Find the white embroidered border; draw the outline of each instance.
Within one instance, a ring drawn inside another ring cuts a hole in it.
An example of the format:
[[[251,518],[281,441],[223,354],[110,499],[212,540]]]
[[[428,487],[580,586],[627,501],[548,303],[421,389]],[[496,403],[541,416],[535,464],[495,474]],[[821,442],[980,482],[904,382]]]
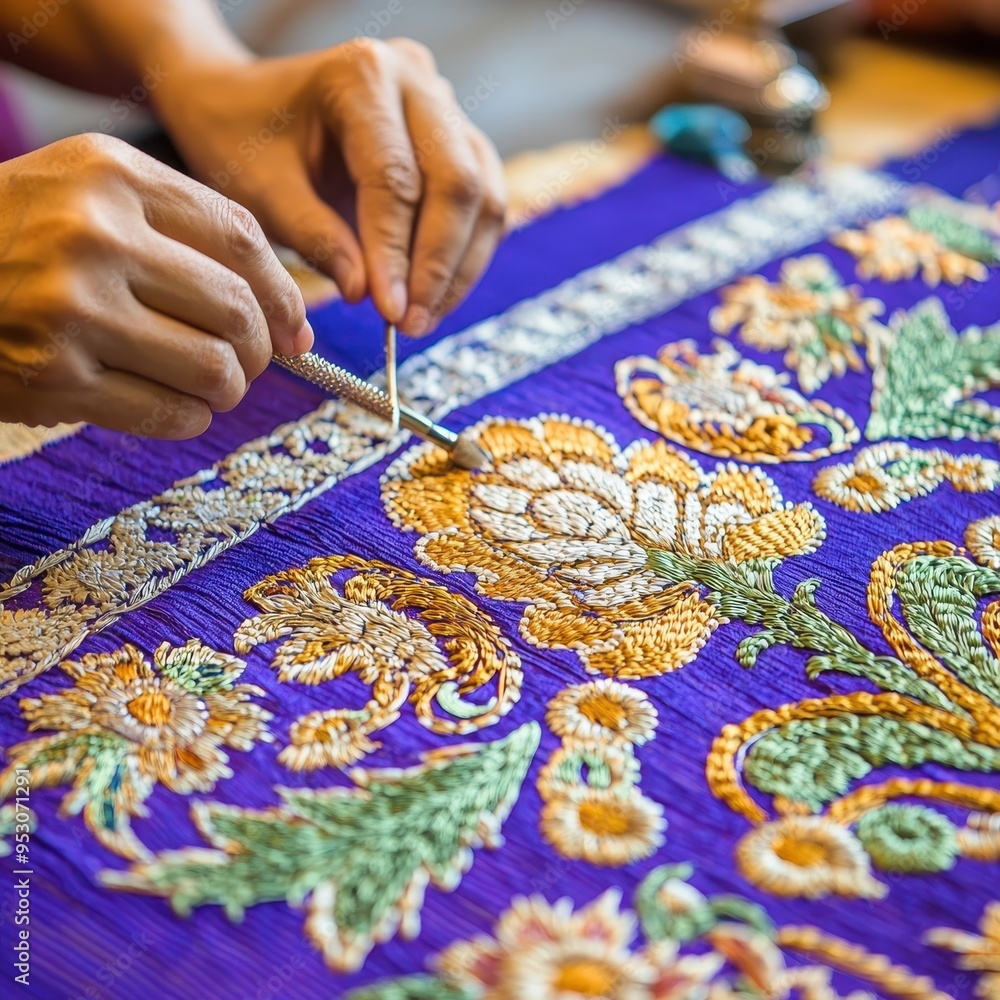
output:
[[[259,526],[298,508],[342,480],[373,465],[403,442],[405,434],[388,443],[380,439],[380,423],[333,399],[302,418],[240,447],[213,466],[175,484],[173,488],[92,526],[79,540],[19,570],[0,591],[0,603],[35,586],[39,590],[34,605],[15,612],[0,607],[0,698],[70,654],[87,636],[156,596],[255,532]],[[555,288],[438,343],[400,366],[400,391],[416,407],[438,418],[576,353],[602,337],[641,322],[730,279],[819,240],[836,228],[864,216],[877,217],[904,202],[908,188],[894,179],[849,168],[823,173],[811,183],[786,181],[575,276]],[[166,530],[175,541],[156,540]]]

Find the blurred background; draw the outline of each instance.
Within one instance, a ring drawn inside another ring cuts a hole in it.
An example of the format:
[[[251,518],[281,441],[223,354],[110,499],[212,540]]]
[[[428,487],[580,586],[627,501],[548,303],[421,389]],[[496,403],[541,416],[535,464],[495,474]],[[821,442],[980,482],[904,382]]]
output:
[[[216,0],[220,10],[253,49],[270,55],[331,45],[362,34],[373,37],[412,36],[431,47],[471,118],[491,136],[507,159],[516,204],[521,186],[535,190],[583,144],[587,170],[576,170],[567,195],[600,187],[646,157],[657,142],[647,129],[628,129],[626,123],[644,122],[662,105],[713,103],[739,111],[740,121],[669,116],[656,130],[675,147],[721,164],[734,145],[751,154],[752,165],[728,163],[731,168],[784,173],[819,155],[873,164],[891,156],[905,155],[932,142],[943,128],[957,128],[1000,116],[1000,0],[539,0]],[[83,130],[107,131],[133,141],[147,137],[150,125],[141,107],[109,120],[107,100],[89,98],[11,70],[26,122],[37,144]]]

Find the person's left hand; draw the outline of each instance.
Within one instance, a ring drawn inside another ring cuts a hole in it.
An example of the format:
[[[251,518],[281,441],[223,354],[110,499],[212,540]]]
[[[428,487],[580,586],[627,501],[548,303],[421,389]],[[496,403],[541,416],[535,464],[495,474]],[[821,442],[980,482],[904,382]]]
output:
[[[322,52],[277,59],[256,59],[171,74],[156,94],[159,115],[196,176],[249,209],[273,239],[295,250],[334,279],[348,302],[371,294],[379,312],[406,333],[417,337],[432,330],[441,316],[459,302],[488,265],[502,232],[505,202],[502,166],[492,143],[466,119],[448,82],[439,76],[430,53],[420,44],[402,38],[384,42],[362,38]]]

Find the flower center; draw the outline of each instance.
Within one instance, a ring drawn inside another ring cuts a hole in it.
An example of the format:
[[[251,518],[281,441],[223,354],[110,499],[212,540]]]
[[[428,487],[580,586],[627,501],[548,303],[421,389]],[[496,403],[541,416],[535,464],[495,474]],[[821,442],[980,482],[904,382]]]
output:
[[[568,961],[559,968],[551,984],[555,990],[586,996],[601,997],[610,997],[619,984],[620,971],[602,962],[581,958]]]
[[[868,472],[857,473],[846,480],[844,485],[848,488],[867,495],[873,494],[879,491],[882,485],[874,475]]]
[[[633,827],[632,818],[627,810],[616,804],[604,801],[587,801],[580,804],[578,816],[581,827],[588,831],[598,835],[622,836],[631,832]]]
[[[144,725],[158,727],[163,725],[171,718],[172,704],[169,698],[160,691],[154,690],[142,693],[128,702],[126,707],[130,715]]]
[[[621,704],[602,694],[596,694],[582,701],[579,706],[580,713],[592,723],[614,731],[623,728],[627,721],[627,716]]]
[[[773,849],[776,856],[787,863],[804,868],[811,868],[826,863],[828,859],[825,845],[813,840],[808,840],[786,835],[780,837],[774,842]]]

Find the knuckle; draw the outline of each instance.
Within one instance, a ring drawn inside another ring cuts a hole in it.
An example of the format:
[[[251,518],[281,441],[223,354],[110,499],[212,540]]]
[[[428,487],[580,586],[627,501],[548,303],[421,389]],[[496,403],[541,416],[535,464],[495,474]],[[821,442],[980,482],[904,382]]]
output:
[[[436,71],[436,62],[432,52],[426,45],[408,37],[398,37],[390,40],[387,44],[396,52],[420,68],[427,71]]]
[[[228,339],[235,343],[251,342],[257,337],[259,330],[258,312],[253,294],[245,281],[236,277],[226,296],[225,311],[226,334]]]
[[[424,277],[427,283],[434,287],[447,286],[452,279],[454,274],[453,269],[443,256],[433,255],[424,260],[422,269]]]
[[[410,206],[417,206],[422,195],[422,177],[412,150],[399,147],[394,148],[383,146],[378,154],[373,157],[365,172],[358,180],[358,187],[376,188],[390,192],[395,198]]]
[[[498,226],[502,226],[505,222],[508,205],[506,194],[502,192],[489,192],[483,199],[480,208],[481,214],[485,220]]]
[[[485,187],[484,183],[479,173],[470,167],[455,166],[439,182],[439,189],[445,198],[464,209],[477,208],[483,199]]]
[[[251,262],[258,260],[267,251],[268,245],[261,228],[251,212],[238,203],[223,198],[219,208],[224,236],[229,247],[238,258]]]
[[[241,397],[243,388],[240,368],[234,352],[230,345],[221,339],[214,338],[204,344],[198,353],[196,369],[197,373],[197,384],[199,391],[223,402],[229,399],[236,392]]]

